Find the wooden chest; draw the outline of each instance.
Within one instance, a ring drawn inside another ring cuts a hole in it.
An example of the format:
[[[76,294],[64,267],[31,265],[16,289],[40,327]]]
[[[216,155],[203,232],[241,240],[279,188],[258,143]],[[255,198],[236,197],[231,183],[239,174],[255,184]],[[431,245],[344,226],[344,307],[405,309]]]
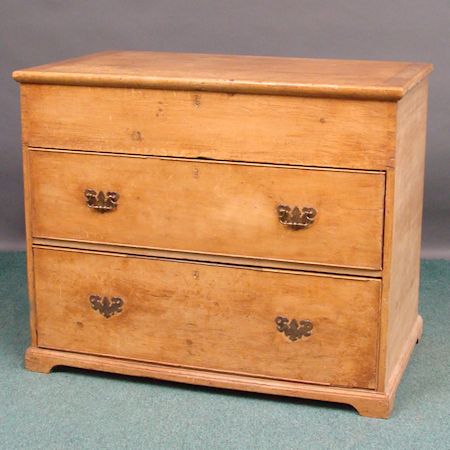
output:
[[[63,365],[204,385],[352,404],[364,416],[389,417],[399,381],[423,326],[417,311],[424,158],[429,64],[138,52],[108,52],[13,72],[21,87],[28,263],[32,341],[24,359],[27,369],[48,373],[54,366]]]

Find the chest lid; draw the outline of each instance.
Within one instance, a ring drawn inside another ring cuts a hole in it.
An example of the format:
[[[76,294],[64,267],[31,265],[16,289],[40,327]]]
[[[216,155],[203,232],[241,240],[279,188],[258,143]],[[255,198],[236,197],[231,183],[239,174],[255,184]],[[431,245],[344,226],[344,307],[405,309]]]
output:
[[[240,93],[368,99],[394,101],[398,100],[432,71],[432,65],[424,63],[385,61],[367,61],[248,56],[130,51],[109,51],[16,71],[13,74],[14,79],[23,83],[120,87]]]

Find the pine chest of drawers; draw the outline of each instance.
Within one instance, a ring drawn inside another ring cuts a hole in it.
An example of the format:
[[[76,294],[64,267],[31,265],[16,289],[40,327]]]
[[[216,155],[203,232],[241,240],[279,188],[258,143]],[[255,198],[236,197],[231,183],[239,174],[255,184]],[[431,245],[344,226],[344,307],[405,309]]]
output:
[[[391,411],[397,386],[423,326],[418,311],[419,263],[428,76],[432,66],[418,63],[319,60],[137,52],[107,52],[15,72],[13,77],[21,83],[28,264],[32,342],[25,359],[27,369],[42,372],[64,365],[203,385],[347,403],[366,416],[387,417]]]

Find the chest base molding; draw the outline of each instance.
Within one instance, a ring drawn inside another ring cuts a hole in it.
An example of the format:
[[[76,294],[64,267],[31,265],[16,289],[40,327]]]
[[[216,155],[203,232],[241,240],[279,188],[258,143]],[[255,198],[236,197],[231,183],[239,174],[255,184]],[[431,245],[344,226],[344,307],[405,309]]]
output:
[[[276,380],[195,369],[168,366],[152,363],[146,363],[108,357],[87,355],[69,352],[52,350],[32,346],[27,349],[25,356],[25,367],[31,371],[49,374],[56,366],[63,366],[142,377],[192,384],[217,388],[222,388],[298,398],[348,404],[354,407],[361,416],[376,418],[389,418],[393,408],[396,392],[402,376],[417,342],[421,339],[423,327],[422,316],[418,316],[405,344],[402,355],[393,371],[386,390],[382,392],[360,389],[349,389],[288,381]]]

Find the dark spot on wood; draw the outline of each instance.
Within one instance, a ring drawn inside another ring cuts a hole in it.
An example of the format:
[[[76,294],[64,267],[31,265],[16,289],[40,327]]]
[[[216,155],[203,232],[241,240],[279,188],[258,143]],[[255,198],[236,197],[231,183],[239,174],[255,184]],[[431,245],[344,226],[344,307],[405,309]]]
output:
[[[327,122],[326,121],[325,118],[321,117],[323,118],[320,118],[320,122],[323,123]]]
[[[131,135],[131,139],[134,141],[140,141],[142,140],[142,136],[140,132],[141,131],[134,130]]]
[[[199,94],[195,94],[193,98],[193,103],[195,107],[200,107],[201,103],[201,96]]]
[[[84,326],[85,325],[81,322],[77,321],[76,324],[78,327],[83,328]]]
[[[186,339],[186,344],[188,345],[192,345],[193,344],[192,340],[188,339]]]

